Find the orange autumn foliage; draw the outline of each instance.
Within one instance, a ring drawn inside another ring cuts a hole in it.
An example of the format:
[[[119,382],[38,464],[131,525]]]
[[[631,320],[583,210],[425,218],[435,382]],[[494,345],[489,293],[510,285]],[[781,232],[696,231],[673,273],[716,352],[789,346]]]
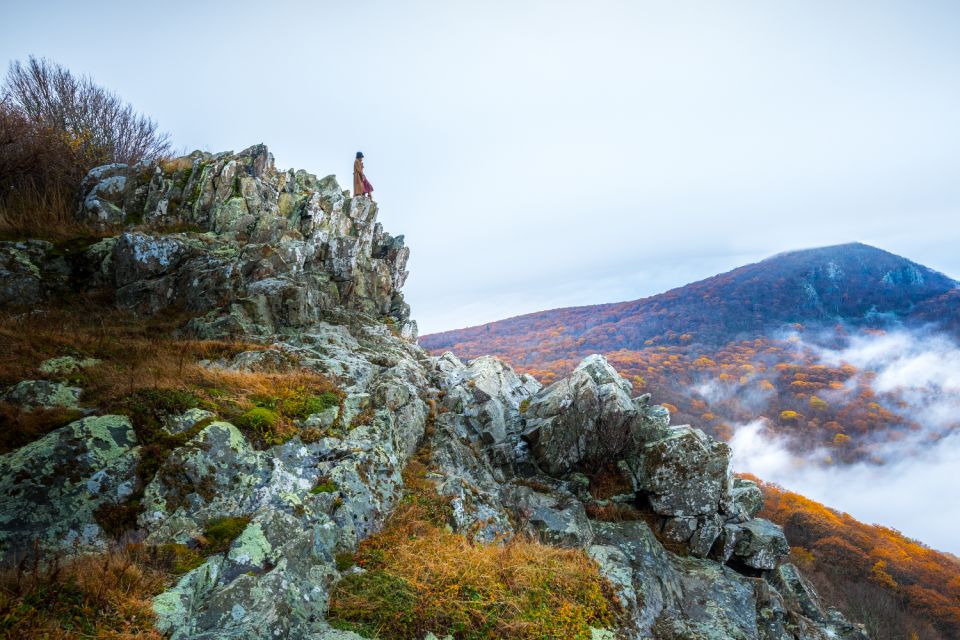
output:
[[[930,623],[945,637],[960,637],[960,559],[953,555],[936,551],[890,528],[862,523],[847,514],[836,511],[805,497],[744,474],[759,483],[766,503],[759,515],[781,525],[794,549],[794,556],[805,569],[819,573],[838,584],[869,582],[888,592],[892,598],[903,603],[905,610]]]

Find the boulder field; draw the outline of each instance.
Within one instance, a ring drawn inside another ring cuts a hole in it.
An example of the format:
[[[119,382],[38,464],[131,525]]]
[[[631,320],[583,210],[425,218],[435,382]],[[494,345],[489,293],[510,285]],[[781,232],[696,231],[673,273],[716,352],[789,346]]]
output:
[[[0,305],[42,308],[70,290],[107,289],[118,307],[146,316],[170,310],[189,312],[182,331],[203,338],[241,338],[270,348],[203,364],[229,371],[271,370],[281,365],[329,375],[343,392],[342,402],[305,417],[297,425],[304,432],[273,446],[258,449],[241,429],[212,412],[196,409],[165,417],[164,430],[178,439],[146,486],[137,487],[136,469],[146,451],[126,416],[105,414],[84,404],[83,387],[56,375],[96,364],[81,360],[45,363],[51,375],[2,389],[3,401],[25,407],[76,407],[86,416],[0,457],[0,554],[10,561],[36,542],[47,548],[98,551],[112,544],[94,514],[99,507],[140,495],[135,534],[148,544],[191,544],[211,522],[231,518],[243,528],[227,547],[205,559],[152,601],[159,630],[174,639],[257,638],[350,639],[359,635],[331,628],[324,619],[331,585],[343,574],[335,558],[382,528],[403,493],[402,469],[417,451],[429,450],[431,478],[452,506],[451,528],[482,544],[501,544],[515,535],[533,536],[550,545],[584,549],[610,583],[624,612],[617,628],[595,632],[595,637],[777,640],[866,639],[863,630],[823,603],[796,567],[785,562],[790,547],[779,526],[755,517],[763,502],[756,484],[732,476],[729,447],[692,426],[671,424],[669,411],[633,389],[599,354],[585,358],[570,375],[546,387],[492,356],[461,362],[452,352],[433,357],[416,344],[416,327],[401,293],[409,250],[377,222],[377,205],[368,198],[351,198],[331,176],[320,179],[303,171],[278,171],[264,145],[236,153],[196,153],[153,167],[110,165],[91,171],[77,216],[114,234],[71,252],[41,240],[0,243]],[[598,477],[607,478],[614,491],[597,492]]]

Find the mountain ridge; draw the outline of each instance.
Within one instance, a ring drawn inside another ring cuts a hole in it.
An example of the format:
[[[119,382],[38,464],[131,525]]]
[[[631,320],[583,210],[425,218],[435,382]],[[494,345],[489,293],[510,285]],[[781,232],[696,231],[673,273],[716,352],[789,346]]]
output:
[[[451,349],[468,358],[478,352],[469,346],[470,337],[489,337],[498,333],[513,334],[532,329],[545,330],[557,316],[556,324],[563,324],[570,334],[579,338],[593,327],[602,324],[618,325],[622,329],[625,320],[664,326],[656,317],[644,317],[644,313],[654,316],[669,312],[668,305],[692,305],[692,301],[678,299],[696,294],[706,297],[746,295],[743,302],[752,305],[755,313],[762,313],[775,306],[766,297],[761,305],[753,298],[772,293],[757,286],[764,283],[764,270],[777,269],[781,279],[792,277],[799,288],[804,285],[811,298],[822,299],[818,284],[830,298],[830,282],[837,279],[837,269],[842,276],[859,264],[867,266],[867,274],[854,274],[870,280],[870,284],[885,287],[915,287],[919,292],[903,301],[910,304],[880,309],[880,313],[909,313],[917,304],[938,296],[950,295],[959,286],[957,281],[939,272],[885,250],[860,242],[842,244],[783,252],[746,265],[644,298],[619,302],[559,308],[529,313],[469,327],[432,333],[421,337],[421,344],[432,350]],[[713,299],[699,305],[704,311],[725,312],[737,334],[733,335],[715,330],[698,335],[697,321],[686,317],[688,327],[682,321],[675,324],[684,328],[675,334],[693,333],[696,340],[731,339],[741,334],[769,330],[774,323],[785,324],[815,320],[823,322],[834,320],[869,321],[864,315],[871,308],[862,303],[855,314],[845,301],[834,299],[829,301],[838,312],[846,305],[845,313],[832,315],[823,310],[819,313],[796,311],[792,317],[785,314],[778,318],[758,317],[759,322],[751,322],[728,312]],[[619,347],[636,347],[657,335],[653,331],[635,331],[636,337],[630,336]],[[585,352],[599,345],[587,344]],[[872,303],[881,303],[885,300],[873,298]],[[716,284],[719,291],[709,290]],[[748,276],[752,281],[742,282]]]

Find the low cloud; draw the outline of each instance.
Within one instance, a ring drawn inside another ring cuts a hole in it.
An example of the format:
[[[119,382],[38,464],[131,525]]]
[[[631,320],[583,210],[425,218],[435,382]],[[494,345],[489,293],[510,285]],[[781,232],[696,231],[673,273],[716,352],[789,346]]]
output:
[[[960,541],[956,534],[960,513],[960,502],[952,498],[960,462],[960,433],[954,433],[924,448],[902,453],[900,457],[888,456],[885,465],[863,463],[828,466],[821,464],[828,452],[818,451],[802,456],[790,452],[784,440],[766,432],[761,420],[738,427],[731,441],[734,471],[747,472],[845,512],[862,521],[891,527],[936,549],[960,555]]]
[[[925,429],[944,430],[960,426],[960,349],[954,340],[946,335],[921,331],[901,330],[879,335],[857,335],[850,339],[848,346],[841,349],[816,348],[824,363],[835,365],[846,362],[861,370],[875,372],[870,386],[879,394],[898,394],[906,403],[912,419],[922,424]]]
[[[919,426],[919,430],[886,435],[887,440],[875,443],[874,459],[883,463],[829,464],[830,450],[822,448],[797,453],[797,446],[767,428],[763,419],[736,426],[731,443],[735,471],[747,472],[845,512],[862,521],[893,527],[909,536],[938,549],[960,554],[960,539],[955,535],[960,518],[960,501],[950,498],[960,467],[960,347],[952,337],[928,331],[902,329],[884,333],[855,333],[841,346],[822,346],[836,341],[836,334],[825,335],[823,341],[807,335],[796,346],[813,350],[824,364],[839,366],[847,362],[859,371],[846,389],[827,393],[831,401],[843,402],[843,397],[863,384],[869,385],[886,407],[899,412]]]

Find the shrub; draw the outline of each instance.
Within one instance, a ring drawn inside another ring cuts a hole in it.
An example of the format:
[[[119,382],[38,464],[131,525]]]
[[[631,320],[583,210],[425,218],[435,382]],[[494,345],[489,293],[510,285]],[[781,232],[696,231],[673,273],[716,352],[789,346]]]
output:
[[[92,78],[74,76],[67,68],[46,59],[30,56],[25,64],[19,61],[11,62],[3,89],[3,96],[16,112],[23,115],[30,122],[60,134],[71,146],[78,149],[83,157],[99,164],[110,162],[123,162],[131,165],[140,162],[154,162],[166,156],[170,150],[169,136],[159,131],[155,122],[135,111],[131,104],[125,103],[115,94],[93,82]]]
[[[355,566],[354,554],[347,552],[340,552],[342,553],[337,553],[335,557],[336,567],[338,571],[343,572]]]
[[[132,106],[86,77],[77,77],[64,67],[44,59],[30,57],[26,63],[11,62],[0,96],[0,234],[16,237],[69,237],[92,232],[75,222],[72,215],[80,194],[81,181],[90,168],[111,162],[151,162],[169,153],[169,138],[158,131],[153,121],[135,112]]]
[[[152,444],[166,439],[168,435],[163,429],[164,420],[171,416],[180,414],[199,405],[199,399],[190,392],[175,388],[147,388],[136,390],[112,404],[111,411],[129,416],[141,444]]]

